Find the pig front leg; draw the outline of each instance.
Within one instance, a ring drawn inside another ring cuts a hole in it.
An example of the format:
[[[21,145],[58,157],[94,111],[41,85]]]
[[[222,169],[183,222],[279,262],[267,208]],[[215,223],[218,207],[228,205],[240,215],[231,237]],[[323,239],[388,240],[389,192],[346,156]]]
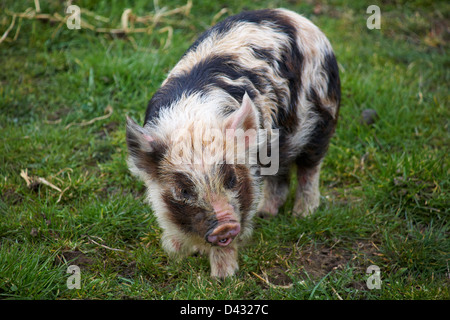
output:
[[[164,249],[169,255],[174,256],[180,255],[180,254],[182,247],[182,242],[175,237],[175,236],[167,234],[168,233],[163,233],[162,238],[162,245]]]
[[[172,234],[164,232],[162,236],[162,245],[165,251],[173,258],[180,258],[188,255],[195,251],[195,247],[185,244],[186,239],[180,239],[180,234]]]
[[[211,267],[211,276],[215,278],[224,278],[228,277],[233,276],[238,269],[238,249],[237,244],[232,244],[226,247],[211,247],[209,254],[210,263]]]

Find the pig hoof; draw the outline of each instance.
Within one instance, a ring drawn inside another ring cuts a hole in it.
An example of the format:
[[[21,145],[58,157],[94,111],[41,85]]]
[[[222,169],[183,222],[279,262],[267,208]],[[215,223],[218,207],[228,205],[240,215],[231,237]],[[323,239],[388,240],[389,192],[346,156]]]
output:
[[[272,198],[274,197],[264,199],[263,203],[258,207],[258,210],[257,215],[262,218],[271,218],[277,215],[280,207],[284,204],[285,200],[285,196],[283,194],[283,196]]]
[[[219,279],[223,279],[234,276],[235,274],[238,270],[238,266],[237,261],[236,263],[230,264],[226,266],[222,266],[215,268],[211,271],[211,277],[214,278]]]
[[[319,202],[318,200],[314,202],[314,203],[306,205],[307,204],[299,203],[294,206],[293,213],[294,216],[297,216],[306,217],[314,213],[319,206]]]

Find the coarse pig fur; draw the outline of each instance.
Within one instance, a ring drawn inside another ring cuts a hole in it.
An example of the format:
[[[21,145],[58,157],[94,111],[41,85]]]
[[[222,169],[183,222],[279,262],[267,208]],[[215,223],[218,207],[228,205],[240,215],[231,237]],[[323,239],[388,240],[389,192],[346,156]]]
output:
[[[296,166],[298,184],[293,214],[303,216],[312,213],[319,205],[319,176],[321,164],[336,126],[340,102],[340,83],[338,67],[331,45],[323,33],[309,20],[291,11],[283,9],[266,9],[246,12],[227,18],[202,34],[181,58],[149,102],[143,128],[128,117],[126,137],[130,156],[128,162],[131,172],[144,181],[148,189],[147,198],[163,231],[162,244],[167,252],[180,256],[197,251],[210,255],[211,276],[222,278],[234,275],[238,268],[238,246],[252,233],[252,217],[257,213],[263,216],[274,216],[285,201],[288,193],[290,167]],[[229,146],[222,147],[223,139],[216,139],[207,134],[211,131],[231,132],[256,130],[256,134],[245,137],[245,152],[250,152],[250,145],[271,144],[272,139],[261,138],[260,132],[268,132],[270,138],[276,130],[279,155],[276,174],[261,175],[262,163],[237,163],[224,158]],[[209,158],[205,161],[205,152]]]

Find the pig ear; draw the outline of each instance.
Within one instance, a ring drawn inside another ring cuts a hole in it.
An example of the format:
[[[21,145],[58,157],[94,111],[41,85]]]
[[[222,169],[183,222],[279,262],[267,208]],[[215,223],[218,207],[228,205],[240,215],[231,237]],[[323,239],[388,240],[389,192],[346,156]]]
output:
[[[144,128],[139,126],[134,120],[127,116],[126,140],[130,153],[134,152],[138,149],[148,152],[152,151],[151,143],[155,140],[146,132]]]
[[[131,165],[133,165],[138,169],[150,173],[154,172],[162,153],[161,143],[153,137],[151,135],[146,129],[140,126],[129,117],[127,115],[126,139],[130,157]]]
[[[227,120],[226,127],[227,130],[234,130],[241,129],[245,131],[252,129],[257,130],[259,127],[259,119],[257,110],[253,102],[246,91],[245,93],[240,108],[233,113]]]

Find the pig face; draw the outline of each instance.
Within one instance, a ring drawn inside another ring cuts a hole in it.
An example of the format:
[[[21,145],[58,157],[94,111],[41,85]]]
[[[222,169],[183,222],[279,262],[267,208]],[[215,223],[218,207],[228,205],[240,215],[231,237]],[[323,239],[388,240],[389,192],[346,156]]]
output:
[[[240,105],[235,106],[236,110],[229,115],[215,120],[205,115],[203,123],[197,116],[194,124],[184,117],[178,124],[170,114],[160,116],[159,122],[142,128],[129,118],[127,125],[127,142],[130,154],[129,163],[132,172],[138,175],[147,184],[149,200],[160,225],[164,229],[163,245],[170,252],[180,252],[188,250],[193,245],[198,247],[203,245],[226,247],[239,238],[243,238],[250,233],[250,222],[259,198],[259,173],[250,163],[250,154],[254,154],[257,139],[258,119],[257,112],[249,96],[245,94]],[[209,102],[196,101],[195,106],[189,105],[193,101],[187,101],[185,106],[191,110],[197,107],[207,111]],[[234,139],[237,132],[244,132],[241,140]],[[238,160],[243,158],[248,160],[243,162]],[[245,154],[244,158],[240,152]]]
[[[245,215],[249,210],[245,192],[251,178],[245,167],[237,167],[227,164],[211,165],[206,168],[191,169],[190,173],[178,171],[166,176],[162,181],[165,186],[161,198],[167,209],[167,216],[180,230],[189,235],[194,236],[211,244],[224,247],[230,244],[239,234],[242,228],[241,224],[245,222]]]

